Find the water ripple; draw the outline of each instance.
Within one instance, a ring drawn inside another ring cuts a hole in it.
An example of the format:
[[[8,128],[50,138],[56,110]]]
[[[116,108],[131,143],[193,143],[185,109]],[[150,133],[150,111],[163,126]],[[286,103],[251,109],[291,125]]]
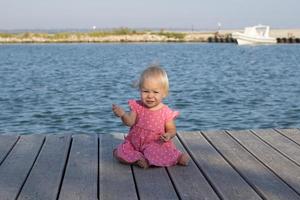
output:
[[[169,75],[170,83],[170,94],[166,101],[169,106],[180,111],[181,115],[176,122],[178,130],[235,129],[300,127],[300,65],[300,45],[249,46],[243,47],[232,44],[177,44],[173,43],[161,44],[157,43],[151,44],[52,44],[0,45],[0,133],[16,133],[20,134],[39,133],[57,133],[61,132],[84,133],[128,132],[128,128],[122,125],[119,119],[115,118],[111,111],[111,104],[116,103],[128,109],[127,102],[129,98],[140,98],[136,88],[132,88],[132,83],[138,79],[138,75],[149,63],[159,63],[165,67]]]

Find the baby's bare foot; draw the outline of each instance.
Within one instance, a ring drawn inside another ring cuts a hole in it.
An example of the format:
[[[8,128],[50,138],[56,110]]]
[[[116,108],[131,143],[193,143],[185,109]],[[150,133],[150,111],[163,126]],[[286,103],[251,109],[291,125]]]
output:
[[[135,163],[140,167],[145,169],[149,168],[149,165],[146,159],[143,158],[139,160]]]
[[[178,160],[178,164],[180,165],[187,166],[190,159],[187,153],[182,153],[184,154],[181,154]]]

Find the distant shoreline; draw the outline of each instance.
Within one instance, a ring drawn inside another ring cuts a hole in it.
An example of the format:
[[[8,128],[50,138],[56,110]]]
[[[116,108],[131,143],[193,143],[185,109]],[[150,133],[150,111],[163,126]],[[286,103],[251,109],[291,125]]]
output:
[[[0,32],[0,43],[101,43],[124,42],[208,42],[212,38],[218,37],[219,38],[231,38],[231,34],[236,31],[244,31],[242,30],[231,30],[209,31],[167,31],[163,30],[157,31],[139,31],[126,28],[120,28],[109,31],[98,31],[76,32],[57,32],[53,33],[37,32],[22,32],[16,33]],[[300,38],[300,29],[275,29],[270,31],[270,36],[278,38],[292,38],[290,37]]]

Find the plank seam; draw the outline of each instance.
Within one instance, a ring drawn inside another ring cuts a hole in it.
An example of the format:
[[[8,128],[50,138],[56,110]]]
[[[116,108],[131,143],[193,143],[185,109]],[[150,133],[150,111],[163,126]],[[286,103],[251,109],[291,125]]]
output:
[[[56,199],[57,200],[59,199],[60,194],[63,183],[63,181],[65,176],[68,163],[69,159],[72,146],[73,140],[72,134],[71,136],[69,145],[67,152],[67,155],[65,161],[62,174],[60,183],[59,184],[58,191]]]
[[[100,141],[99,134],[97,134],[97,160],[98,158],[97,163],[97,199],[99,200],[100,196]]]
[[[219,198],[221,200],[223,200],[222,194],[218,191],[217,187],[214,185],[213,181],[211,181],[209,177],[201,167],[197,161],[196,160],[193,154],[189,149],[188,147],[184,142],[180,135],[181,134],[177,134],[177,137],[179,141],[180,141],[182,145],[190,156],[192,161],[193,161],[199,170],[202,174],[205,179],[210,186]]]
[[[20,138],[20,136],[18,136],[16,140],[10,148],[9,150],[0,162],[0,167],[2,164],[9,155],[13,149],[16,145]]]
[[[275,147],[270,143],[265,140],[255,133],[255,131],[251,130],[250,130],[253,134],[254,135],[257,137],[263,142],[267,145],[269,146],[276,151],[289,160],[293,163],[300,167],[300,164],[299,164],[291,158],[286,154],[285,153],[280,151],[280,150]]]
[[[270,167],[261,160],[259,158],[240,142],[232,135],[231,136],[230,132],[226,131],[224,131],[238,143],[247,151],[259,162],[269,170],[282,181],[290,188],[299,195],[300,195],[300,193],[289,184],[280,176]]]
[[[20,195],[23,188],[33,168],[38,158],[45,143],[46,137],[44,137],[41,145],[38,151],[32,164],[28,171],[26,176],[22,184],[21,185],[19,190],[17,194],[15,199],[18,199],[19,195]]]
[[[102,198],[101,197],[101,188],[102,190],[100,181],[101,175],[101,162],[100,164],[101,160],[101,150],[102,136],[101,138],[100,134],[98,134],[98,146],[99,144],[98,149],[98,196],[99,194],[98,199]]]
[[[285,137],[296,144],[300,146],[300,143],[299,143],[295,141],[291,138],[285,134],[280,131],[281,130],[275,129],[273,129],[281,135]]]
[[[203,132],[200,132],[202,135],[209,143],[221,156],[233,169],[233,170],[237,172],[242,179],[263,199],[264,200],[268,199],[261,193],[257,187],[248,180],[248,178],[243,175],[233,164],[232,162],[227,159],[224,155],[213,143]]]
[[[140,200],[140,197],[138,188],[136,179],[133,167],[133,165],[130,165],[131,172],[133,177],[134,184],[136,191],[137,199]]]
[[[182,198],[179,192],[178,188],[177,188],[175,183],[167,167],[165,167],[165,169],[168,175],[172,185],[176,193],[179,200],[182,200]]]

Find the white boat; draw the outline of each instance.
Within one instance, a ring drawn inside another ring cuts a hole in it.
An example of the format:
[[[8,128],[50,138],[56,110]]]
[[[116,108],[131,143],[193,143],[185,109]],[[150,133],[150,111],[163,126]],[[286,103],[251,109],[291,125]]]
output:
[[[270,28],[269,26],[263,25],[256,25],[258,26],[247,27],[245,28],[243,33],[239,32],[233,32],[232,34],[232,38],[236,39],[238,44],[240,45],[244,45],[267,44],[273,44],[277,43],[277,39],[269,36]]]

